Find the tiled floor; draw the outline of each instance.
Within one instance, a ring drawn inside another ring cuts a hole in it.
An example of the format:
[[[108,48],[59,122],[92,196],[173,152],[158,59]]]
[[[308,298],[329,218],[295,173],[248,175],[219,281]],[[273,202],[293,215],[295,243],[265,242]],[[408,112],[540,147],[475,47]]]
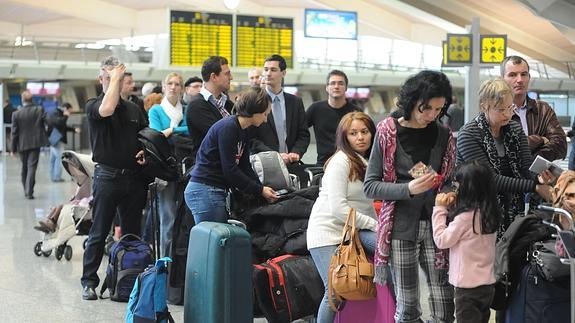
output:
[[[81,300],[80,278],[82,270],[82,242],[86,236],[77,236],[69,240],[74,252],[71,261],[57,261],[53,254],[49,257],[37,257],[33,251],[35,243],[41,240],[42,234],[33,229],[38,217],[42,218],[52,206],[66,202],[74,193],[75,184],[70,181],[59,183],[51,183],[48,177],[48,154],[42,154],[39,163],[34,201],[25,199],[19,177],[20,163],[17,158],[3,154],[0,158],[0,174],[3,184],[0,188],[0,194],[4,197],[0,206],[0,322],[123,322],[126,304],[108,300],[86,301]],[[182,323],[183,311],[179,305],[171,308],[177,321]],[[107,262],[105,257],[100,270],[100,279],[104,277],[104,267]]]
[[[34,255],[34,245],[42,239],[42,234],[32,228],[39,218],[43,218],[52,206],[67,202],[75,193],[75,184],[71,181],[53,183],[49,180],[48,169],[49,156],[46,152],[41,154],[37,173],[34,200],[25,199],[20,179],[20,162],[18,157],[0,153],[0,229],[0,322],[124,322],[126,303],[113,302],[109,300],[85,301],[81,300],[81,290],[80,279],[82,271],[82,244],[86,236],[75,236],[69,242],[73,249],[73,255],[70,261],[56,259],[53,254],[48,257]],[[170,306],[170,310],[176,322],[183,322],[183,306]],[[100,279],[104,278],[108,258],[104,257],[99,273]],[[259,318],[253,322],[266,323],[265,319]],[[65,178],[71,179],[64,171]]]
[[[25,199],[19,177],[20,163],[18,159],[5,154],[0,154],[0,175],[1,179],[0,190],[0,218],[0,322],[123,322],[126,304],[108,300],[86,301],[81,300],[80,278],[82,270],[82,246],[85,236],[78,236],[71,239],[70,244],[73,249],[73,255],[70,261],[56,259],[53,254],[48,257],[37,257],[33,251],[35,243],[41,240],[42,235],[32,227],[37,223],[37,217],[41,218],[46,215],[51,206],[64,203],[73,195],[75,186],[74,182],[51,183],[48,178],[48,154],[42,153],[40,160],[37,175],[34,201]],[[430,316],[427,302],[427,288],[422,284],[421,299],[425,319]],[[176,322],[183,322],[183,306],[169,306]],[[315,146],[312,146],[309,155],[303,162],[311,163],[315,158]],[[99,274],[102,280],[107,259],[104,258]],[[254,322],[265,323],[266,319],[255,319]],[[424,278],[420,275],[423,283]]]

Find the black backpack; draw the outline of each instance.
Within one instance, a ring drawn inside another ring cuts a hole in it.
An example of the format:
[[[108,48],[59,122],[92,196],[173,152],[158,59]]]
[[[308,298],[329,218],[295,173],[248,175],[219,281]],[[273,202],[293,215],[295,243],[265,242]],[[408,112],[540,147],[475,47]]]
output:
[[[147,127],[139,131],[138,138],[142,145],[146,162],[143,168],[143,172],[147,175],[165,180],[166,181],[178,181],[180,174],[177,161],[173,153],[171,146],[164,135],[158,131]]]
[[[495,295],[490,308],[497,310],[502,310],[506,309],[520,279],[521,271],[528,262],[527,255],[531,248],[534,242],[543,241],[550,239],[553,232],[552,228],[542,222],[545,215],[537,212],[526,215],[518,215],[510,225],[496,245],[495,274],[496,281],[495,286]]]
[[[106,277],[100,291],[101,298],[106,289],[110,290],[110,297],[112,301],[126,302],[128,301],[135,282],[139,274],[144,271],[147,267],[153,263],[152,251],[149,245],[137,236],[132,234],[125,234],[119,241],[115,242],[111,249],[109,259],[109,263],[106,269]]]

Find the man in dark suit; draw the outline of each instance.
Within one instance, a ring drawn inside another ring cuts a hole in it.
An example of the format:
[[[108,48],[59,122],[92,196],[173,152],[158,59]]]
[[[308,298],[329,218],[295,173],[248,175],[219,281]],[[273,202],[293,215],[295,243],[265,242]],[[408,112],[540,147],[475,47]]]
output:
[[[201,143],[211,126],[222,118],[231,114],[233,104],[224,92],[228,91],[230,87],[230,83],[233,78],[226,58],[219,56],[211,56],[203,63],[201,71],[204,86],[201,88],[200,93],[192,97],[186,111],[186,120],[191,139],[193,144],[192,157],[194,159]]]
[[[268,116],[268,122],[263,124],[257,128],[251,129],[253,139],[251,140],[252,152],[256,153],[264,151],[278,151],[286,164],[294,163],[299,161],[306,151],[310,141],[310,135],[308,129],[304,107],[301,98],[295,96],[284,92],[282,86],[286,71],[287,65],[284,58],[279,55],[273,55],[265,59],[264,67],[263,78],[266,89],[272,100],[272,112]]]
[[[11,131],[12,141],[12,154],[18,152],[22,161],[21,179],[26,198],[30,199],[34,199],[33,192],[34,194],[35,176],[41,147],[49,145],[45,128],[47,115],[42,106],[37,106],[33,103],[30,91],[26,90],[21,95],[22,107],[12,114],[12,127]]]

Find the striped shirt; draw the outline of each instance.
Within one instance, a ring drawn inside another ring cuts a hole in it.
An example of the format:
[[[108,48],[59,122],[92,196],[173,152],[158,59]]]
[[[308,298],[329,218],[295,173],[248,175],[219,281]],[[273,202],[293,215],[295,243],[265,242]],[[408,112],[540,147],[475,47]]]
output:
[[[518,153],[522,163],[520,167],[523,178],[517,178],[495,173],[495,181],[497,188],[500,193],[519,193],[534,192],[536,183],[533,178],[533,176],[528,169],[532,159],[527,140],[520,123],[513,120],[509,122],[509,126],[503,127],[501,131],[512,131],[520,135],[520,147]],[[456,165],[460,164],[465,161],[478,160],[486,164],[491,166],[485,145],[483,142],[483,134],[478,126],[476,121],[472,120],[463,126],[458,133],[457,142]],[[509,160],[507,156],[501,157],[501,166],[509,165]]]

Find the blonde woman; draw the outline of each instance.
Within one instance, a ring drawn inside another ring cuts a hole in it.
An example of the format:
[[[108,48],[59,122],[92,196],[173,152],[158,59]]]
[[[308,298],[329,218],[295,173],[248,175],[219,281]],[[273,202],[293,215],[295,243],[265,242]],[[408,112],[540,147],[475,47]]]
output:
[[[462,127],[459,132],[457,142],[456,164],[471,160],[477,160],[488,165],[494,173],[498,193],[497,198],[502,211],[503,218],[498,233],[500,237],[517,215],[524,212],[524,193],[536,192],[545,197],[549,194],[550,186],[541,184],[551,182],[551,174],[547,172],[543,173],[539,181],[528,169],[532,161],[527,138],[519,122],[512,120],[514,112],[512,90],[506,82],[498,78],[483,82],[479,90],[480,114]]]
[[[155,105],[148,111],[149,123],[150,128],[154,129],[161,132],[167,137],[169,142],[172,135],[177,133],[181,134],[188,135],[188,129],[184,112],[184,108],[181,103],[183,92],[183,81],[182,76],[178,73],[170,73],[165,78],[162,85],[164,96],[160,104]],[[177,182],[168,182],[164,188],[159,190],[160,228],[160,255],[163,257],[169,255],[169,248],[172,237],[172,230],[176,215],[176,196]]]

